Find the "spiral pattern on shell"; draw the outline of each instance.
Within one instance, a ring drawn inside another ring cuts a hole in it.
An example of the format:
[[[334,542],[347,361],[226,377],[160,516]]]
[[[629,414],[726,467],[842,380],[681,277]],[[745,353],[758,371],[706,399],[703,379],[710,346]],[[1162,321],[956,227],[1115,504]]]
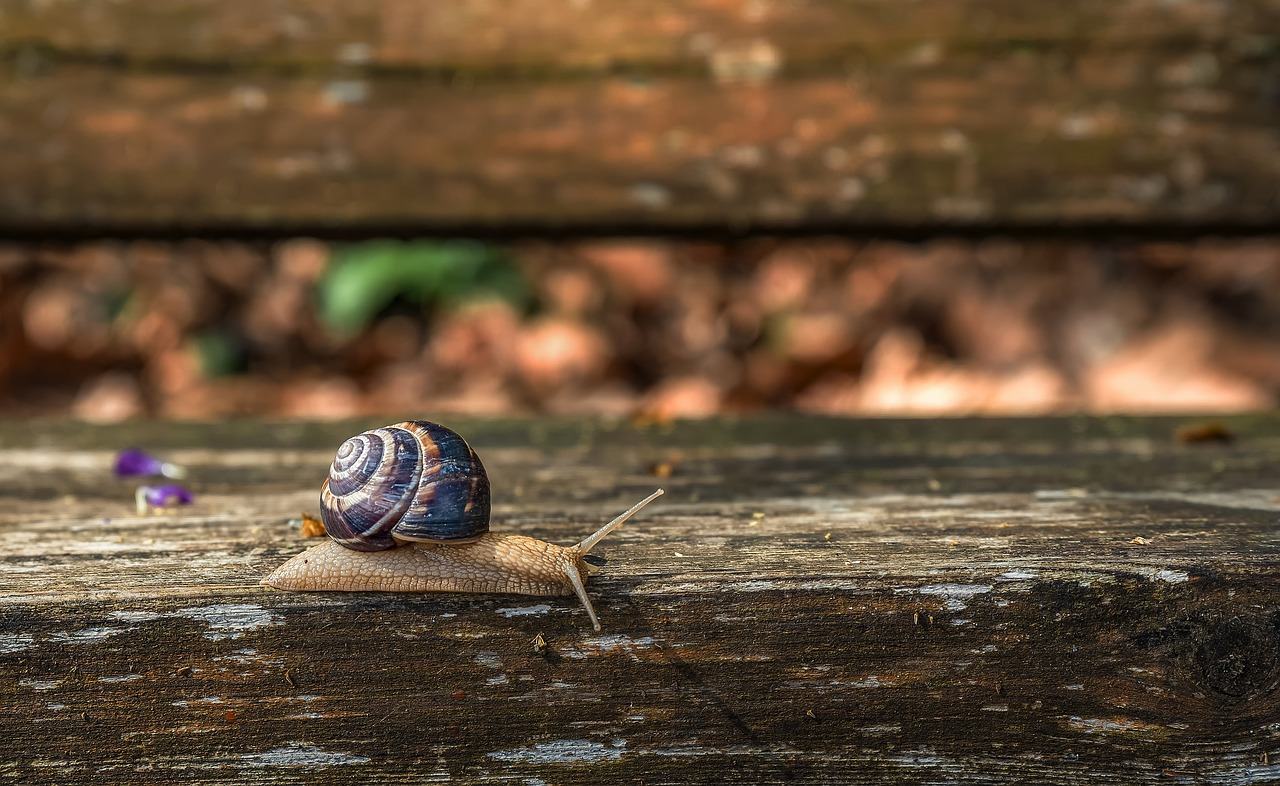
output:
[[[364,432],[345,441],[339,448],[321,492],[321,518],[330,537],[343,546],[360,551],[377,551],[393,548],[403,541],[450,542],[473,540],[488,531],[490,510],[489,481],[479,457],[460,435],[440,425],[425,421],[408,421]]]

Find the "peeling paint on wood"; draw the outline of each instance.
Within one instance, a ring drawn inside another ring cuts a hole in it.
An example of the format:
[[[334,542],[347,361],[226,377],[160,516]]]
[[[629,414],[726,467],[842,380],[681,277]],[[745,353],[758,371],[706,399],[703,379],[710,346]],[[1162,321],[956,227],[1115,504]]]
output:
[[[309,544],[285,523],[315,501],[332,446],[369,424],[71,427],[55,423],[0,424],[0,446],[39,453],[38,471],[13,463],[0,494],[0,688],[1,776],[26,782],[435,782],[592,783],[787,782],[1254,783],[1280,776],[1280,535],[1275,459],[1280,458],[1280,417],[1230,417],[1235,444],[1187,446],[1174,441],[1177,419],[862,421],[780,417],[640,429],[566,421],[505,421],[456,423],[484,458],[494,482],[495,525],[566,544],[652,481],[646,469],[658,457],[683,454],[662,501],[606,548],[609,564],[588,584],[606,629],[595,635],[575,602],[486,595],[312,595],[275,592],[256,586],[263,573]],[[196,506],[141,517],[132,511],[131,487],[110,477],[109,463],[67,474],[61,494],[30,501],[23,472],[45,472],[113,443],[155,445],[184,458],[199,494]],[[264,477],[228,472],[215,458],[219,446],[261,453]],[[311,457],[281,469],[269,459],[276,452]]]

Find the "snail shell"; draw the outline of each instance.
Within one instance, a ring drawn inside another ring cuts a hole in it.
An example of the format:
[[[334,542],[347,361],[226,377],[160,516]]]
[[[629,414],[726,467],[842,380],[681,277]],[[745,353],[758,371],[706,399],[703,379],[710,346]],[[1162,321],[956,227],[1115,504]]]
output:
[[[328,533],[340,546],[359,551],[389,550],[404,542],[459,543],[474,541],[489,531],[490,489],[487,474],[477,454],[459,434],[441,425],[425,421],[408,421],[360,433],[341,444],[321,490],[321,518]]]

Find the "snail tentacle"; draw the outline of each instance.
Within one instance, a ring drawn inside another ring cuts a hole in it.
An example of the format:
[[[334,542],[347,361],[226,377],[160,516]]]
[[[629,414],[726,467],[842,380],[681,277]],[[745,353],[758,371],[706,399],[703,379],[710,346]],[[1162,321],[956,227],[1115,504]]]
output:
[[[655,499],[665,493],[663,489],[658,489],[647,497],[634,505],[622,514],[573,547],[583,556],[587,555],[595,545],[636,513]]]

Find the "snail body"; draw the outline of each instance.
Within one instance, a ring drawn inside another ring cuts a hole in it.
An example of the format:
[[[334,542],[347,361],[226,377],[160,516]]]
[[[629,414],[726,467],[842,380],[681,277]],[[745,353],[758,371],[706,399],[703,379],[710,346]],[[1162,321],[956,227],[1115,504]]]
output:
[[[601,628],[584,586],[591,569],[586,556],[597,543],[663,492],[661,488],[575,546],[564,547],[521,535],[489,531],[489,484],[482,463],[464,439],[448,428],[424,421],[408,421],[354,436],[342,444],[321,490],[321,518],[331,539],[288,560],[261,582],[264,586],[299,591],[465,592],[551,596],[578,595],[596,631]]]

